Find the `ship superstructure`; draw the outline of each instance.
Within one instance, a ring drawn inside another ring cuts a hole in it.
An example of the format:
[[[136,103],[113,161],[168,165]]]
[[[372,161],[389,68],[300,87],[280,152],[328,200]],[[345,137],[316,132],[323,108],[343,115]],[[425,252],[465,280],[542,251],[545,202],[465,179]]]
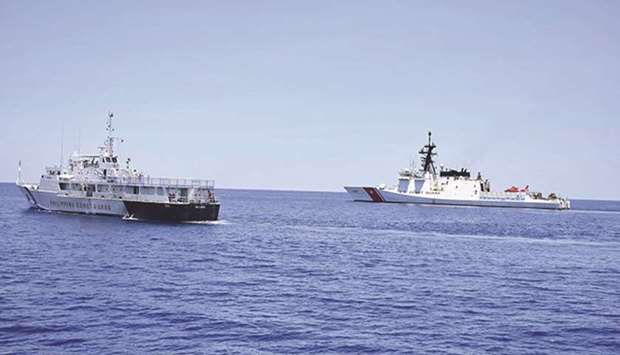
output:
[[[541,193],[529,191],[529,186],[521,189],[513,186],[502,192],[492,192],[490,182],[479,174],[473,179],[467,169],[446,169],[442,165],[438,171],[435,165],[436,146],[432,141],[430,131],[428,137],[428,142],[419,152],[421,160],[421,165],[419,169],[408,168],[400,171],[397,186],[387,188],[384,184],[377,187],[365,186],[346,186],[345,189],[355,201],[380,202],[413,203],[439,205],[451,205],[493,207],[511,207],[553,209],[570,209],[570,203],[569,199],[558,197],[554,192],[545,197]]]
[[[210,180],[203,180],[151,177],[131,167],[131,160],[127,159],[123,167],[120,157],[116,154],[114,144],[120,138],[113,136],[113,114],[108,114],[106,127],[107,135],[104,146],[100,147],[98,154],[73,154],[65,167],[61,165],[47,167],[38,184],[26,184],[21,181],[21,173],[18,177],[17,185],[24,194],[33,207],[44,210],[76,213],[110,215],[141,219],[150,219],[174,221],[190,221],[217,220],[220,206],[214,195],[214,182]]]

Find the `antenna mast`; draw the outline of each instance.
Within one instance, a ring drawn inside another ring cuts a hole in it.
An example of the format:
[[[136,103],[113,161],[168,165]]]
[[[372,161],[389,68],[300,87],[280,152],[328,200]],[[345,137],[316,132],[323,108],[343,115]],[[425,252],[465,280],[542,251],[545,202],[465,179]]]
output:
[[[113,156],[113,142],[114,138],[112,135],[114,131],[114,129],[112,125],[112,119],[115,115],[111,112],[109,112],[106,127],[107,134],[106,145],[106,149],[109,156]]]
[[[78,131],[78,155],[82,154],[81,153],[81,129],[79,126]]]
[[[61,138],[60,157],[60,163],[59,161],[60,170],[62,171],[63,164],[64,148],[64,122],[62,122],[61,127]]]
[[[424,167],[424,172],[429,172],[436,175],[436,170],[434,164],[433,157],[437,155],[432,151],[437,147],[431,140],[431,133],[429,130],[428,135],[428,144],[423,147],[418,153],[422,155],[421,160]]]

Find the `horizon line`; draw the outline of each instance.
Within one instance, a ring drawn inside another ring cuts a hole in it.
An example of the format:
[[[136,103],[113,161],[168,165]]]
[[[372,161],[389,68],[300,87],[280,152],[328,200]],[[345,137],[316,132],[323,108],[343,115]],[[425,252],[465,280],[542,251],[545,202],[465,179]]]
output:
[[[266,188],[239,187],[238,187],[215,187],[215,189],[226,190],[256,191],[264,191],[287,192],[298,192],[321,193],[339,193],[346,194],[346,191],[326,190],[309,190],[305,189],[283,188],[274,188],[270,187]],[[620,202],[620,199],[616,200],[614,199],[592,198],[574,197],[568,199],[582,200],[586,200],[608,202]],[[16,184],[16,182],[6,181],[0,181],[0,184]],[[344,184],[343,187],[344,190]]]

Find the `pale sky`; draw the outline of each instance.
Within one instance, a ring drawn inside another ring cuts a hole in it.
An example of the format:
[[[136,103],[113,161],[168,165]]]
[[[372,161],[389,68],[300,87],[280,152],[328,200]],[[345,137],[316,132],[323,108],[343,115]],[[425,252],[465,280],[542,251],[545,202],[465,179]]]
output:
[[[218,187],[341,191],[344,184],[395,184],[398,170],[408,166],[432,129],[441,164],[454,168],[467,167],[490,179],[495,190],[517,185],[574,198],[620,199],[620,119],[620,1],[276,1],[0,1],[0,181],[15,181],[17,160],[23,160],[24,178],[35,182],[45,166],[58,163],[63,125],[65,158],[74,150],[93,151],[103,143],[106,112],[115,111],[117,133],[126,139],[120,154],[131,157],[137,167],[152,176],[183,176],[215,179]]]

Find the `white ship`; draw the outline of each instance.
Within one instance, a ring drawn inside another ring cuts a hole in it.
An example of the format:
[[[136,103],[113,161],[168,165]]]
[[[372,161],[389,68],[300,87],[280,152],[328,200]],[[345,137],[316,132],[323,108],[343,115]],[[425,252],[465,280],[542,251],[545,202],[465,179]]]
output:
[[[203,180],[156,178],[147,176],[135,169],[130,168],[130,159],[126,159],[126,164],[123,169],[119,156],[114,152],[114,142],[119,138],[112,136],[114,130],[112,124],[113,114],[109,114],[107,122],[107,136],[104,146],[99,148],[99,154],[72,154],[67,167],[57,166],[47,167],[38,184],[29,184],[21,182],[21,161],[18,170],[17,185],[34,208],[50,211],[119,216],[131,218],[170,221],[193,221],[214,220],[218,218],[220,206],[214,195],[214,182],[210,180]]]
[[[552,193],[545,197],[539,192],[529,192],[529,186],[521,189],[514,186],[502,192],[491,192],[489,180],[484,180],[480,174],[475,178],[471,178],[469,171],[463,169],[457,170],[440,168],[437,172],[434,160],[436,146],[431,140],[431,133],[428,132],[428,142],[419,153],[421,157],[422,165],[419,169],[405,169],[400,172],[397,186],[388,188],[383,185],[377,187],[363,186],[346,186],[345,189],[355,201],[378,202],[411,203],[434,205],[450,205],[492,207],[512,207],[562,210],[570,208],[570,201],[565,198],[561,198]]]

